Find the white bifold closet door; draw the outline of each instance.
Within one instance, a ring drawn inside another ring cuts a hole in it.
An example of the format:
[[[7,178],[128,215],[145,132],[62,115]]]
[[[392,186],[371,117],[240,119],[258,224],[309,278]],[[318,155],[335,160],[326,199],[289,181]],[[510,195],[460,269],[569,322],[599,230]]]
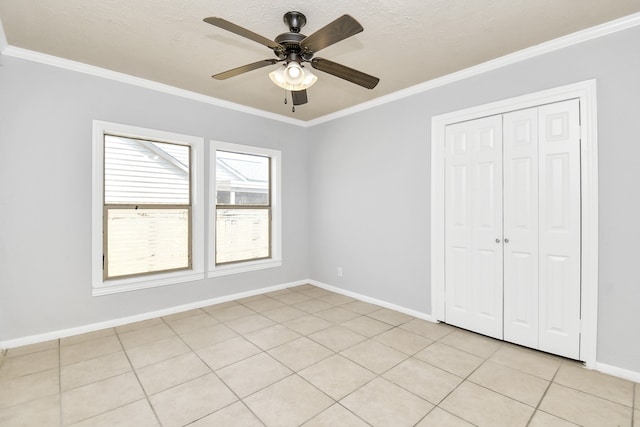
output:
[[[494,116],[453,125],[446,128],[445,161],[445,207],[446,227],[445,232],[446,322],[490,336],[501,339],[503,334],[503,258],[501,241],[502,237],[502,116]]]
[[[580,335],[581,254],[581,209],[579,100],[573,100],[539,107],[539,190],[540,194],[539,239],[539,292],[540,314],[539,349],[575,359],[579,359]]]
[[[504,245],[504,340],[538,349],[539,303],[538,299],[539,285],[539,223],[538,108],[533,108],[505,114],[503,147],[504,155],[504,235],[507,240]]]
[[[572,358],[579,358],[580,308],[580,171],[579,103],[576,99],[446,126],[445,179],[445,289],[446,293],[445,320],[449,323],[493,337]]]

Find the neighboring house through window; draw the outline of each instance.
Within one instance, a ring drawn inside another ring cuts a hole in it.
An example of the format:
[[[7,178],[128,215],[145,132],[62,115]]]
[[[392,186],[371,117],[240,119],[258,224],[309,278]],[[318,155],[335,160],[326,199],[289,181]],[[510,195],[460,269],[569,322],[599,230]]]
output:
[[[211,229],[209,275],[220,275],[271,267],[281,266],[280,237],[280,151],[227,143],[215,142],[212,144],[211,165],[211,204],[210,225]]]
[[[199,279],[203,277],[203,267],[201,259],[202,243],[202,197],[194,191],[202,180],[201,164],[203,141],[199,138],[96,121],[94,125],[94,257],[101,256],[101,265],[94,264],[93,287],[95,295]],[[100,231],[96,229],[100,221]]]
[[[104,257],[103,278],[107,279],[190,268],[191,264],[190,226],[191,214],[190,179],[190,146],[109,135],[104,135]]]

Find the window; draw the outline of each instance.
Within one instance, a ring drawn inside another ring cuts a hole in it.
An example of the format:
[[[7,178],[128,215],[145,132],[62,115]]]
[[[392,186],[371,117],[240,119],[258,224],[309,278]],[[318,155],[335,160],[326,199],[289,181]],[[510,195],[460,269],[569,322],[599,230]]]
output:
[[[201,261],[202,239],[197,237],[202,231],[202,214],[198,206],[202,196],[193,191],[202,174],[198,159],[202,158],[202,139],[181,135],[102,122],[94,122],[94,258],[99,258],[99,265],[94,264],[94,295],[116,292],[203,278]]]
[[[191,214],[190,179],[190,146],[104,134],[104,262],[103,275],[105,279],[141,274],[191,268],[190,224]]]
[[[281,265],[280,246],[279,178],[280,152],[272,150],[218,142],[213,144],[211,156],[212,171],[210,229],[211,229],[209,275],[221,275],[277,266]]]
[[[270,239],[271,200],[270,195],[270,157],[216,150],[216,229],[215,256],[217,265],[234,262],[269,258],[271,250]]]

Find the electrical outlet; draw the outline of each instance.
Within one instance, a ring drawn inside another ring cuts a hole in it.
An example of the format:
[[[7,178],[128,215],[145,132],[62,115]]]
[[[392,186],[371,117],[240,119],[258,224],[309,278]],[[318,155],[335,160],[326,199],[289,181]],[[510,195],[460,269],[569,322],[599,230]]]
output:
[[[337,273],[338,277],[342,277],[343,275],[343,270],[341,266],[339,266],[337,270]]]

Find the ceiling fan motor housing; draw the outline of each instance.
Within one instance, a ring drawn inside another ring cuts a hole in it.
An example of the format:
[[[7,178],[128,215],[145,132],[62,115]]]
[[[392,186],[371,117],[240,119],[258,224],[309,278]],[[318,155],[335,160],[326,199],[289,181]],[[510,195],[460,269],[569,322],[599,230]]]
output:
[[[283,21],[289,28],[291,33],[299,33],[301,28],[305,26],[306,22],[306,18],[304,14],[296,11],[291,11],[286,13],[283,17]]]
[[[289,32],[278,35],[274,40],[277,43],[285,47],[285,51],[281,52],[275,51],[275,54],[281,59],[286,59],[287,63],[294,61],[301,63],[303,61],[309,61],[313,56],[313,52],[307,51],[302,51],[300,44],[306,37],[306,35],[300,33],[300,29],[306,24],[306,18],[304,14],[294,11],[286,13],[283,18],[284,23],[289,27]]]
[[[300,42],[306,38],[306,36],[300,33],[283,33],[276,37],[274,41],[285,47],[285,53],[284,51],[285,58],[280,59],[287,59],[287,63],[293,60],[300,62],[304,59],[305,60],[309,60],[313,56],[312,52],[308,59],[301,52]],[[275,55],[279,56],[277,50]]]

